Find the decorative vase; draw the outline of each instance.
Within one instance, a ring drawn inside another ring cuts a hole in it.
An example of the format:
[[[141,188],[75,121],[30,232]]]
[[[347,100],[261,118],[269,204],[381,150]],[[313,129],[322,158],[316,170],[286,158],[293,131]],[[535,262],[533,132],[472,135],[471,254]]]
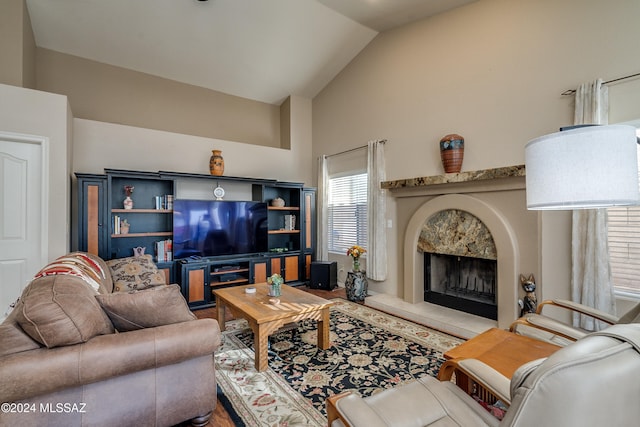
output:
[[[355,272],[359,272],[360,270],[360,261],[359,257],[354,257],[353,260],[353,271]]]
[[[210,158],[210,174],[216,176],[222,176],[224,172],[224,161],[221,150],[212,150],[212,154]]]
[[[440,141],[440,148],[441,158],[445,173],[460,173],[464,155],[464,139],[461,135],[455,134],[450,134],[443,137]]]
[[[133,200],[128,196],[124,199],[123,203],[124,209],[131,210],[129,209],[133,209]]]
[[[282,277],[278,274],[274,274],[268,278],[267,282],[269,286],[269,296],[274,297],[279,297],[281,294],[281,286],[284,281]]]
[[[275,297],[279,297],[281,294],[281,284],[275,281],[270,284],[269,292],[269,296]]]
[[[279,197],[275,197],[277,198],[272,199],[271,204],[274,207],[284,207],[285,205],[285,201],[281,198]]]
[[[346,291],[347,299],[351,301],[358,302],[364,301],[367,295],[368,291],[368,283],[365,271],[353,271],[347,273],[347,277],[345,281],[345,287]]]

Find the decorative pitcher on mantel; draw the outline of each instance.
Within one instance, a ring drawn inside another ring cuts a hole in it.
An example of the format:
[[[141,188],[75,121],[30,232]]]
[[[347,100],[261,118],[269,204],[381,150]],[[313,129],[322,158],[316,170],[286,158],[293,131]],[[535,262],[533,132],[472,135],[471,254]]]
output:
[[[222,176],[224,172],[224,160],[222,156],[222,150],[212,150],[212,154],[210,158],[210,174],[216,176]]]
[[[440,141],[440,150],[442,163],[445,173],[459,173],[461,170],[464,154],[464,139],[461,135],[455,134],[450,134],[443,137]]]

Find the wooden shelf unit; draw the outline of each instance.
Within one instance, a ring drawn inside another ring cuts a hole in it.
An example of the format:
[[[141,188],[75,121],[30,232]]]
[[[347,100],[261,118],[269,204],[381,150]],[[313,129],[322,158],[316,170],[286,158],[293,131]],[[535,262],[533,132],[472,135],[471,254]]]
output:
[[[135,233],[131,233],[111,234],[111,238],[128,238],[151,237],[170,237],[174,234],[170,231],[166,232],[151,232]]]
[[[268,206],[268,210],[279,211],[299,211],[300,209],[299,207],[289,206],[278,207],[272,206]]]
[[[174,210],[160,209],[130,209],[114,208],[110,210],[113,213],[140,213],[161,214],[159,213],[172,214]]]
[[[212,287],[233,285],[234,284],[249,284],[249,270],[248,266],[245,268],[239,268],[230,270],[226,270],[218,271],[212,270],[210,273],[210,286]],[[228,280],[224,281],[218,280],[224,275],[232,275],[238,275],[237,279]]]

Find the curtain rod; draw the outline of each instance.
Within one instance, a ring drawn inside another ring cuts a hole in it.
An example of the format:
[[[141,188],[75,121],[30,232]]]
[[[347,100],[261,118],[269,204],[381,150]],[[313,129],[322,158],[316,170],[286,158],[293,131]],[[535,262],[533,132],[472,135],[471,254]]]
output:
[[[635,73],[637,74],[634,74],[618,78],[603,82],[603,84],[607,84],[636,77],[640,76],[640,73]],[[560,94],[563,95],[570,95],[576,93],[576,89],[570,89],[572,90],[567,90]]]
[[[354,151],[365,148],[367,148],[368,145],[364,145],[362,146],[356,147],[351,149],[345,150],[341,152],[335,153],[329,155],[325,155],[326,159],[327,158],[348,153]],[[385,139],[380,140],[380,142],[384,144],[388,141]]]

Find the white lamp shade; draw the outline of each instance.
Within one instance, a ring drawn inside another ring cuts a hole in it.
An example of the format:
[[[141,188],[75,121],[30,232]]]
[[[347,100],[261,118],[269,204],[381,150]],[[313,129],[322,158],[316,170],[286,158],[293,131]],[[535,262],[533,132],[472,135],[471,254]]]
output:
[[[606,126],[590,126],[572,129],[540,137],[530,141],[525,148],[526,184],[527,209],[535,210],[555,209],[562,210],[631,205],[640,204],[640,194],[638,177],[637,140],[635,127],[623,125],[610,125]]]

